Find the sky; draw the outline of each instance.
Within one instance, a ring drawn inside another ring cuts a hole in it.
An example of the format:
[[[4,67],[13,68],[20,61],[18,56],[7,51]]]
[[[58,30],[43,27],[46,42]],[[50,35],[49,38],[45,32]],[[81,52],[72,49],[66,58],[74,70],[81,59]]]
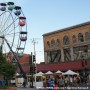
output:
[[[39,63],[44,61],[44,52],[43,37],[42,35],[46,33],[47,33],[58,30],[64,28],[68,27],[82,23],[89,21],[90,21],[90,0],[0,0],[0,2],[6,2],[11,1],[15,3],[17,5],[21,6],[22,10],[24,14],[27,19],[27,25],[28,37],[26,46],[25,53],[30,54],[32,53],[30,52],[34,52],[34,46],[32,42],[33,39],[33,37],[36,43],[35,44],[36,58],[36,62]]]

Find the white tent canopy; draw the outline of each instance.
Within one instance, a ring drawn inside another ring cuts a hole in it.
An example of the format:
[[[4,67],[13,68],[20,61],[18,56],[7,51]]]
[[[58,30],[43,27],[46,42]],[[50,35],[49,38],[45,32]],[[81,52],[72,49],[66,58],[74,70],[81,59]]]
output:
[[[40,72],[35,75],[37,76],[41,76],[45,73],[42,72]]]
[[[79,74],[73,71],[69,70],[64,73],[62,74],[65,75],[77,75]]]
[[[64,73],[60,71],[60,70],[56,71],[55,73],[59,74],[62,73],[60,74]]]
[[[50,71],[49,71],[44,74],[54,74]]]
[[[21,74],[17,73],[16,72],[16,76],[19,76]]]

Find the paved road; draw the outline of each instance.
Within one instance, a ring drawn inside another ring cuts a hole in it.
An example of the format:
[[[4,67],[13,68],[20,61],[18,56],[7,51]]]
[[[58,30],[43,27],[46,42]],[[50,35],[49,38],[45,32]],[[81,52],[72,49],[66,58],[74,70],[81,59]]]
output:
[[[69,90],[90,90],[90,84],[88,85],[80,86],[76,87],[72,87],[72,89],[69,89],[69,86],[68,89]],[[31,88],[26,88],[22,87],[17,89],[18,90],[39,90],[41,89]],[[46,89],[42,89],[40,90],[44,90]],[[67,89],[62,89],[65,90]]]
[[[16,90],[36,90],[38,89],[32,88],[19,88]]]

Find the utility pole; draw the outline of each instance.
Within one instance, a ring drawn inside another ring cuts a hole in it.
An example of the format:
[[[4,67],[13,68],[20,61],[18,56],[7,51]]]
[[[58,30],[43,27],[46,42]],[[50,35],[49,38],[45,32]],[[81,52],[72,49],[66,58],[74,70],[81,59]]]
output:
[[[30,66],[30,73],[31,77],[30,84],[31,82],[30,87],[33,88],[34,88],[33,83],[33,56],[31,51],[31,54],[29,58],[31,59],[29,59],[30,61],[29,60]]]
[[[37,43],[34,38],[33,38],[32,42],[34,47],[34,55],[36,59],[36,51],[35,44]],[[36,86],[36,75],[37,71],[36,60],[35,61],[35,69],[36,67],[35,74],[35,88]]]

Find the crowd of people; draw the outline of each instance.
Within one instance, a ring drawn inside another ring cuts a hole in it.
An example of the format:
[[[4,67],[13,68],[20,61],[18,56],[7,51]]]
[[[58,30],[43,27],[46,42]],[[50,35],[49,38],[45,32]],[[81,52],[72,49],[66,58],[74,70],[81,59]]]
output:
[[[89,75],[67,75],[63,76],[65,75],[62,75],[58,76],[60,75],[52,76],[53,75],[49,76],[51,75],[47,76],[46,77],[43,81],[43,85],[46,90],[56,90],[60,89],[63,90],[68,87],[77,87],[81,85],[87,84],[88,76]]]

